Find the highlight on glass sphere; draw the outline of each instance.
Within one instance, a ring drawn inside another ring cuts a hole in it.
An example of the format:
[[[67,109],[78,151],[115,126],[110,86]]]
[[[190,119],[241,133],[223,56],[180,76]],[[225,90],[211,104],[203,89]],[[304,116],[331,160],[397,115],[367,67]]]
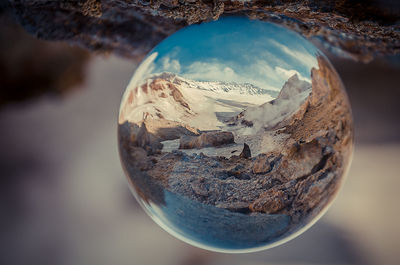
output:
[[[353,146],[353,128],[350,105],[340,78],[325,56],[311,43],[296,33],[276,24],[237,17],[227,17],[217,21],[189,26],[168,37],[151,51],[137,69],[125,92],[120,107],[118,131],[120,156],[132,190],[136,198],[154,221],[174,236],[197,247],[220,252],[251,252],[269,248],[285,242],[306,230],[324,213],[340,187],[349,164]]]

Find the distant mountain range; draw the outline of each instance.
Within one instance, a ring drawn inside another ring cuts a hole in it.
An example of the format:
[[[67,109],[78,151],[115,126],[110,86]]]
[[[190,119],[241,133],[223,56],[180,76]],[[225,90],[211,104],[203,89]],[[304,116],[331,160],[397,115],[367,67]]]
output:
[[[210,91],[213,91],[217,93],[233,93],[243,95],[269,95],[274,98],[278,96],[279,91],[270,90],[259,87],[249,83],[226,82],[220,81],[201,81],[193,80],[182,77],[175,74],[169,73],[163,72],[165,73],[153,75],[153,76],[149,78],[154,79],[160,78],[173,83],[186,86],[192,88]]]

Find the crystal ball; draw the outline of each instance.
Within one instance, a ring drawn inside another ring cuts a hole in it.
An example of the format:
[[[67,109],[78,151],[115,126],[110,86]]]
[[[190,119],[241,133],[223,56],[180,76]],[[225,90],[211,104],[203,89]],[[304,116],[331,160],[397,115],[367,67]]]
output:
[[[132,192],[148,215],[170,234],[197,247],[220,252],[251,252],[265,249],[284,243],[306,230],[325,212],[340,188],[349,165],[353,147],[353,125],[350,105],[340,77],[323,53],[309,41],[291,30],[275,24],[241,17],[225,17],[220,20],[186,27],[167,38],[154,48],[137,68],[123,96],[118,117],[118,137],[120,156]]]

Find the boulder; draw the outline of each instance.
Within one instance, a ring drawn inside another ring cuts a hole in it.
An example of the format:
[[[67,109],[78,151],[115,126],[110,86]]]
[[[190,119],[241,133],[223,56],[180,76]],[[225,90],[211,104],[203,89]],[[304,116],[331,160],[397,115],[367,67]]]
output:
[[[149,157],[147,156],[147,152],[142,148],[136,147],[132,147],[129,154],[130,154],[128,159],[129,159],[130,164],[136,168],[134,169],[137,169],[143,171],[149,170],[152,166],[153,164]]]
[[[188,135],[181,136],[180,141],[179,149],[192,149],[196,148],[198,149],[208,147],[216,147],[228,144],[230,144],[234,143],[234,137],[232,133],[230,132],[205,132],[207,133],[203,133],[199,136],[186,136]]]
[[[264,154],[262,154],[258,156],[257,157],[253,165],[253,166],[252,170],[254,174],[263,174],[267,173],[271,171],[272,167],[271,163],[272,163],[271,158]]]
[[[261,195],[259,199],[258,199],[249,206],[250,210],[255,211],[262,212],[270,214],[275,213],[287,206],[291,201],[288,195],[285,191],[273,189],[268,190],[268,191]]]
[[[301,178],[309,175],[315,173],[316,170],[319,170],[324,167],[324,164],[329,155],[324,156],[323,150],[324,148],[318,140],[312,140],[311,142],[303,143],[298,142],[291,146],[288,150],[288,154],[283,157],[277,168],[280,175],[285,176],[290,180]]]
[[[192,136],[196,136],[200,135],[198,129],[191,127],[186,124],[174,121],[163,119],[149,119],[145,121],[147,131],[155,136],[160,139],[160,141],[179,139],[181,136],[185,135]]]
[[[148,155],[149,154],[161,153],[160,152],[163,146],[157,138],[153,135],[148,132],[145,123],[142,123],[142,124],[137,133],[133,138],[133,145],[139,147],[140,147],[147,151]]]

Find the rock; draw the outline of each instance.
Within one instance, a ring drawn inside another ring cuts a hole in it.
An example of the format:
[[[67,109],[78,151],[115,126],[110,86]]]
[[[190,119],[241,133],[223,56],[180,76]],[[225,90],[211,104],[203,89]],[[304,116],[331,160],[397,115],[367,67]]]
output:
[[[142,148],[137,147],[133,147],[130,151],[130,161],[133,166],[137,169],[143,171],[149,170],[153,164],[154,162],[147,156],[147,152]]]
[[[306,180],[298,186],[305,186],[306,188],[301,192],[297,195],[293,203],[297,208],[303,207],[307,209],[311,209],[315,207],[322,201],[330,198],[327,194],[332,192],[333,193],[335,189],[329,191],[329,186],[334,182],[335,174],[331,172],[328,173],[320,174],[319,178],[323,177],[324,178],[312,181]]]
[[[242,151],[240,155],[238,156],[241,158],[246,158],[246,159],[251,157],[251,151],[249,146],[245,143],[244,142],[244,146]]]
[[[301,93],[311,88],[311,84],[309,82],[302,80],[299,79],[297,74],[295,74],[287,80],[283,86],[277,98],[280,99],[291,99],[297,96]]]
[[[162,141],[169,140],[179,139],[182,135],[192,136],[196,136],[200,135],[199,131],[195,128],[191,127],[186,124],[174,121],[163,119],[149,119],[145,121],[148,132],[154,135]]]
[[[359,1],[302,1],[298,0],[288,1],[260,1],[256,0],[246,1],[220,1],[166,0],[144,1],[113,0],[51,1],[34,0],[24,1],[8,0],[6,6],[17,18],[27,31],[41,38],[52,40],[61,40],[87,47],[92,50],[106,52],[113,51],[124,56],[140,60],[157,44],[170,34],[187,25],[217,19],[223,14],[233,15],[238,14],[248,16],[253,19],[276,22],[296,31],[328,48],[338,56],[364,61],[371,60],[375,55],[384,54],[398,54],[400,50],[400,34],[398,22],[400,15],[400,4],[396,1],[364,1],[361,5]]]
[[[285,176],[289,180],[301,178],[311,174],[314,167],[319,164],[323,161],[323,146],[316,140],[306,143],[296,143],[288,150],[288,154],[282,158],[277,169],[281,176]]]
[[[241,119],[241,124],[247,127],[253,127],[253,123],[254,122],[250,121],[243,119],[242,121]]]
[[[163,146],[160,142],[155,136],[150,134],[147,130],[145,123],[142,123],[142,124],[137,133],[133,138],[133,145],[139,147],[140,147],[147,151],[148,154],[152,154],[160,152]]]
[[[144,148],[150,144],[150,135],[147,130],[145,123],[142,123],[142,124],[139,129],[138,133],[136,135],[134,142],[136,146]]]
[[[197,143],[197,138],[199,137],[184,135],[180,137],[179,148],[180,149],[191,149],[196,148],[195,146]]]
[[[280,210],[287,206],[290,202],[288,194],[281,190],[270,189],[268,191],[261,195],[259,199],[258,199],[249,206],[250,210],[259,212],[270,213],[275,213]]]
[[[305,105],[299,111],[298,118],[291,121],[287,125],[283,132],[291,135],[291,137],[297,141],[302,139],[308,142],[317,136],[325,136],[328,132],[328,127],[332,130],[340,140],[338,142],[343,144],[347,147],[351,141],[353,133],[352,120],[350,106],[348,99],[343,95],[344,87],[337,74],[330,64],[322,56],[318,56],[318,69],[312,68],[312,91]],[[350,141],[343,141],[346,139],[350,139]]]
[[[302,119],[307,111],[310,103],[310,97],[309,97],[298,107],[296,112],[277,124],[276,127],[279,128],[283,128],[289,125],[291,125],[297,121]]]
[[[201,179],[198,180],[191,183],[191,187],[196,195],[203,196],[208,196],[209,194],[209,193],[206,187],[203,182],[202,182]]]
[[[260,154],[256,159],[254,163],[253,168],[252,170],[254,174],[264,174],[270,172],[272,168],[271,164],[272,160],[271,162],[272,159],[265,154]]]
[[[179,149],[192,149],[196,148],[198,149],[208,147],[216,147],[228,144],[230,144],[234,143],[234,137],[232,133],[230,132],[208,132],[204,133],[200,134],[202,135],[196,137],[184,135],[185,136],[181,136],[180,141]]]

